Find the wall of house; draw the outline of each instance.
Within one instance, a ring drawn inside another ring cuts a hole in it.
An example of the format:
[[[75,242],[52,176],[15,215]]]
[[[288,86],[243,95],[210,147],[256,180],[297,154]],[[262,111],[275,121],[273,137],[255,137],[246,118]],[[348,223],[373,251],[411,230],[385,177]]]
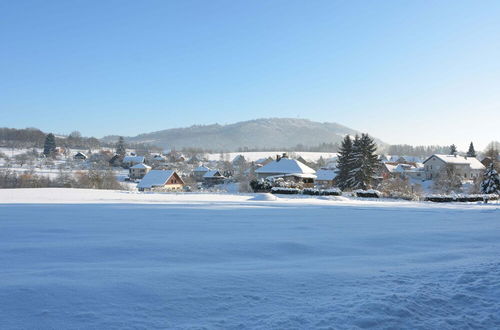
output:
[[[446,164],[446,163],[436,157],[433,157],[427,161],[424,165],[425,177],[427,179],[435,179],[440,172]],[[475,178],[481,175],[482,170],[477,170],[471,169],[470,164],[451,164],[455,170],[457,174],[465,180],[470,180]]]

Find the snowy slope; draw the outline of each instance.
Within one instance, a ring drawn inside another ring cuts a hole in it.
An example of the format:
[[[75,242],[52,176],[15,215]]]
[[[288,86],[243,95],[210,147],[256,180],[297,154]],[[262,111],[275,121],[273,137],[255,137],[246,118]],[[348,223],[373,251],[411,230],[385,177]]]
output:
[[[417,329],[497,328],[500,324],[500,262],[497,255],[500,250],[500,211],[498,205],[459,205],[437,206],[425,203],[364,202],[307,198],[266,200],[265,195],[140,194],[69,189],[20,189],[16,190],[0,190],[0,201],[13,204],[0,204],[0,317],[2,329],[146,329],[161,328],[190,329],[307,329],[398,328]]]

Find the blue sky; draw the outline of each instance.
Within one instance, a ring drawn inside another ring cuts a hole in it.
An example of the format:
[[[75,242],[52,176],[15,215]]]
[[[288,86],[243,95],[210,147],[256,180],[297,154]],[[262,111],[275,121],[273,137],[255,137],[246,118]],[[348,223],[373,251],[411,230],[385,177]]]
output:
[[[79,130],[83,135],[100,137],[109,134],[129,135],[194,124],[228,123],[264,117],[295,117],[335,122],[369,133],[391,143],[430,144],[456,144],[464,150],[472,139],[480,148],[492,140],[500,140],[500,1],[168,1],[0,1],[0,97],[1,127],[36,127],[59,134]]]

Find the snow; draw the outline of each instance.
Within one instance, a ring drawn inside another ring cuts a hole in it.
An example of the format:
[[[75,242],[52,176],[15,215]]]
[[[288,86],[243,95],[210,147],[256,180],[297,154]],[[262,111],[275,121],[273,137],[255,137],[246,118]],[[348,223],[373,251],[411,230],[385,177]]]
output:
[[[335,179],[336,175],[337,177],[337,172],[334,170],[321,169],[317,171],[316,176],[316,180],[321,181],[329,181]]]
[[[207,172],[211,170],[209,168],[202,165],[201,165],[197,167],[192,171],[195,172]]]
[[[259,168],[254,172],[259,173],[272,173],[293,174],[299,174],[297,173],[306,174],[316,174],[315,170],[300,162],[294,159],[285,158],[281,158],[280,161],[276,160],[267,164],[260,168]]]
[[[140,164],[137,164],[131,167],[133,169],[151,169],[151,167],[143,163],[138,163]]]
[[[149,189],[155,187],[163,186],[175,172],[172,170],[152,170],[147,173],[139,183],[136,188],[145,188]]]
[[[497,255],[500,250],[500,205],[463,203],[439,205],[429,203],[357,200],[353,199],[301,197],[268,199],[265,194],[163,194],[67,189],[16,189],[0,191],[0,319],[2,329],[134,329],[138,328],[213,329],[305,329],[398,328],[417,329],[498,328],[500,324],[500,262]]]

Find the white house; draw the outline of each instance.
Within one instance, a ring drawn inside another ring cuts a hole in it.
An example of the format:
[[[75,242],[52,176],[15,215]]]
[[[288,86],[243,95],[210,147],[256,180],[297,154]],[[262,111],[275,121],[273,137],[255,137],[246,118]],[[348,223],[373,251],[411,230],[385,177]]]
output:
[[[145,164],[141,163],[139,164],[137,164],[129,168],[129,178],[132,179],[142,179],[151,169],[151,167]]]
[[[171,191],[180,190],[184,187],[184,182],[176,172],[172,170],[150,170],[139,183],[136,187],[141,191],[155,190],[164,191]]]
[[[428,158],[423,162],[426,179],[433,179],[437,177],[445,165],[452,165],[456,173],[466,180],[472,180],[482,175],[486,167],[478,160],[474,157],[461,156],[457,155],[452,155],[434,154]]]
[[[277,157],[277,159],[263,166],[255,171],[258,179],[264,179],[270,177],[281,177],[290,178],[298,182],[300,181],[309,186],[312,186],[315,178],[316,178],[316,171],[308,166],[302,163],[297,160],[288,158],[285,154],[281,157]]]

